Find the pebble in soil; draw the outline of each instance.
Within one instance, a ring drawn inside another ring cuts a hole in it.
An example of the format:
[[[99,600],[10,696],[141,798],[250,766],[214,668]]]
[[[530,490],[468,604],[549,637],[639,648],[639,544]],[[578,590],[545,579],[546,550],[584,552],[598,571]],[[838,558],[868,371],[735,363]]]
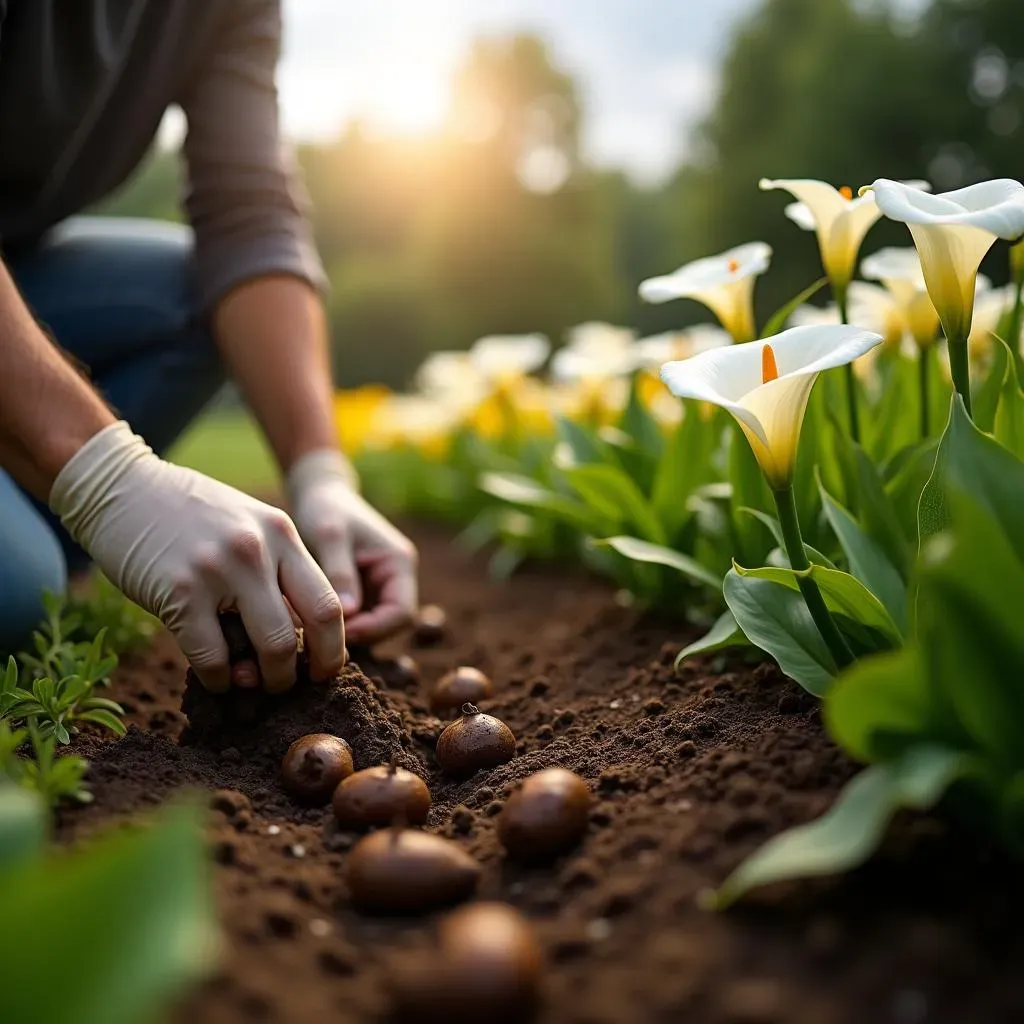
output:
[[[536,1016],[544,970],[541,947],[528,921],[510,905],[496,902],[481,902],[459,909],[446,916],[439,925],[436,950],[400,965],[396,975],[393,1016],[395,1020],[430,1024],[457,1021],[487,1021],[491,1024],[524,1024]]]
[[[511,856],[521,861],[542,861],[558,856],[576,845],[587,830],[592,797],[585,782],[573,772],[560,768],[550,768],[529,776],[509,798],[498,818],[498,837]]]
[[[354,771],[351,747],[344,739],[325,733],[316,733],[301,737],[291,744],[282,760],[281,773],[283,787],[294,797],[301,802],[313,805],[326,803],[331,797],[338,784]]]
[[[460,666],[442,677],[435,686],[430,696],[430,707],[434,714],[443,717],[450,717],[466,704],[477,704],[493,695],[493,685],[490,679],[477,668],[470,666]]]
[[[480,865],[459,846],[437,835],[412,829],[392,828],[374,833],[360,840],[350,853],[345,867],[346,879],[353,904],[363,910],[376,913],[417,914],[460,901],[472,895],[481,875]]]
[[[495,717],[481,713],[475,705],[468,703],[463,705],[461,716],[443,731],[437,742],[436,757],[439,764],[446,773],[453,776],[467,776],[479,770],[495,767],[514,759],[516,751],[516,741],[514,735],[505,723]]]
[[[336,820],[341,828],[363,828],[389,825],[397,821],[403,821],[408,824],[422,824],[426,821],[431,803],[430,791],[424,781],[417,775],[396,765],[385,765],[365,769],[343,780],[334,792],[332,806]]]

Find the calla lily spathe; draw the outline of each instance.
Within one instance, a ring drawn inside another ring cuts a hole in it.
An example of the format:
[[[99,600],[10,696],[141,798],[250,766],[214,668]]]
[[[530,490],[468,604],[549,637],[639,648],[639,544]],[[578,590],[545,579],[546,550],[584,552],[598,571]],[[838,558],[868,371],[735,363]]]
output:
[[[918,253],[913,247],[887,247],[863,259],[860,272],[867,278],[881,282],[892,297],[904,322],[907,334],[921,348],[928,348],[936,341],[940,324],[939,317],[928,293]],[[978,273],[976,283],[976,293],[980,294],[992,287],[989,279]]]
[[[711,350],[682,361],[668,363],[662,368],[661,377],[676,396],[710,402],[727,410],[738,420],[771,487],[776,491],[786,490],[792,482],[800,431],[812,387],[820,372],[851,363],[882,342],[882,336],[856,327],[839,325],[792,328],[768,339]]]
[[[982,260],[997,238],[1012,240],[1024,235],[1024,185],[1014,180],[1000,179],[983,182],[947,193],[931,194],[888,179],[878,179],[870,187],[880,210],[890,219],[908,224],[920,258],[924,282],[951,345],[963,344],[969,336],[974,306],[978,269]]]
[[[601,381],[627,375],[634,369],[636,359],[634,348],[636,334],[630,329],[600,322],[589,322],[572,327],[567,333],[567,344],[552,358],[551,373],[555,380],[560,382]]]
[[[750,341],[756,333],[753,308],[753,291],[755,279],[769,268],[772,252],[771,247],[763,242],[752,242],[729,250],[716,256],[699,259],[683,266],[671,274],[646,280],[641,284],[639,292],[644,301],[661,303],[680,298],[688,298],[701,302],[715,313],[722,325],[737,342]]]
[[[881,214],[871,194],[856,198],[850,188],[837,189],[825,182],[811,179],[761,179],[758,186],[763,190],[781,189],[789,192],[798,201],[786,207],[786,215],[802,229],[815,232],[818,239],[823,267],[838,297],[842,298],[853,276],[861,244],[868,231],[879,218]]]
[[[541,367],[550,353],[550,342],[544,334],[535,333],[520,335],[493,335],[478,339],[469,350],[470,361],[477,371],[489,381],[499,382],[520,377],[533,372]]]

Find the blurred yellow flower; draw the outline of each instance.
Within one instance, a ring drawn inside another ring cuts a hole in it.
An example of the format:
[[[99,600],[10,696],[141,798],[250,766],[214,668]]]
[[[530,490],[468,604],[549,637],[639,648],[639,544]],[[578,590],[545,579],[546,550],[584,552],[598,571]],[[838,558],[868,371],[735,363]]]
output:
[[[354,389],[339,391],[334,394],[334,415],[336,427],[342,449],[351,456],[363,450],[372,438],[377,410],[388,400],[391,394],[390,390],[382,385],[368,385]]]

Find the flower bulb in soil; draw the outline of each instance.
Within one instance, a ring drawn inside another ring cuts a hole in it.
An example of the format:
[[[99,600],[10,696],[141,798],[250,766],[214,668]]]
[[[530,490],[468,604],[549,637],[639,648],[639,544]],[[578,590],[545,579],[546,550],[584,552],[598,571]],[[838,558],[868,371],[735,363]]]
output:
[[[482,901],[458,910],[445,917],[438,928],[438,950],[412,963],[398,973],[395,998],[398,1019],[422,1022],[486,1021],[490,1024],[523,1024],[533,1018],[539,1005],[544,968],[542,952],[529,922],[517,911],[506,904]]]
[[[326,802],[342,780],[352,774],[354,767],[351,747],[345,740],[329,734],[321,733],[303,736],[290,745],[282,761],[281,771],[283,784],[291,795],[304,803],[317,804]]]
[[[442,677],[435,686],[430,698],[430,709],[438,716],[450,715],[467,703],[476,704],[493,695],[493,686],[490,679],[481,671],[471,666],[460,666]]]
[[[346,877],[352,902],[363,910],[388,913],[407,914],[423,913],[470,897],[476,889],[481,872],[480,865],[457,845],[437,835],[410,829],[391,828],[373,833],[360,840],[351,851],[346,864]]]
[[[430,792],[425,782],[417,775],[396,765],[366,768],[342,780],[334,792],[332,803],[334,815],[342,828],[362,828],[388,825],[400,820],[410,824],[422,824],[426,821],[431,803]]]
[[[414,625],[413,640],[419,646],[424,647],[436,645],[444,639],[447,627],[447,615],[443,608],[435,604],[426,604],[419,609]]]
[[[497,718],[481,713],[475,705],[468,703],[463,705],[461,716],[441,733],[436,746],[436,758],[443,771],[455,776],[469,775],[479,770],[496,767],[513,759],[516,752],[516,740],[508,726]]]
[[[591,796],[586,783],[573,772],[560,768],[545,769],[527,777],[519,788],[510,796],[500,814],[497,825],[499,839],[511,856],[525,861],[550,859],[574,847],[587,830]]]

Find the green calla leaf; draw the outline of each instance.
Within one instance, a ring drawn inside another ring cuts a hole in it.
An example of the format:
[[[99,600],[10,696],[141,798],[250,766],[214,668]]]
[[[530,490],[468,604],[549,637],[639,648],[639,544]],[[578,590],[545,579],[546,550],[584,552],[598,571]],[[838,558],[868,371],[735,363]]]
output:
[[[788,564],[788,556],[785,556],[785,539],[783,535],[781,525],[777,517],[757,509],[741,507],[736,510],[738,515],[749,515],[755,518],[765,526],[771,533],[779,549],[783,552],[783,556]],[[803,547],[809,561],[830,568],[836,568],[830,559],[817,549],[804,542]]]
[[[993,435],[1002,445],[1020,459],[1024,459],[1024,393],[1021,388],[1017,364],[1003,341],[999,339],[997,344],[1007,352],[1007,368],[994,421]]]
[[[6,977],[18,978],[18,984],[4,987],[4,1024],[136,1024],[187,983],[213,968],[216,944],[202,833],[195,812],[180,808],[164,814],[154,827],[106,837],[81,850],[32,861],[0,876],[0,904],[4,909],[4,927],[0,931],[0,958]],[[60,984],[54,984],[54,964],[60,967]]]
[[[0,783],[0,877],[19,863],[28,859],[42,849],[47,833],[47,819],[46,808],[36,795],[9,783]]]
[[[827,276],[823,276],[805,288],[785,303],[768,319],[761,334],[761,338],[769,338],[781,332],[796,310],[810,301],[828,282]]]
[[[748,645],[747,639],[738,625],[732,611],[727,609],[716,621],[704,636],[681,650],[676,658],[675,665],[677,670],[684,661],[696,655],[710,653],[731,647]]]
[[[585,534],[608,532],[606,519],[579,502],[550,490],[529,477],[518,474],[487,472],[480,477],[479,486],[484,492],[511,504],[545,513],[552,518],[565,523]]]
[[[722,578],[711,571],[691,557],[680,552],[630,536],[617,536],[591,542],[597,546],[610,548],[631,561],[668,567],[680,573],[693,583],[708,587],[717,592],[722,587]]]
[[[735,570],[740,576],[770,581],[799,592],[799,578],[809,578],[817,584],[831,613],[842,615],[862,625],[879,631],[895,645],[902,644],[902,633],[878,598],[853,575],[834,569],[812,564],[808,570],[796,571],[787,567],[767,567],[749,569],[735,565]]]
[[[908,751],[896,762],[871,766],[860,773],[845,787],[830,810],[819,819],[776,836],[740,865],[716,893],[715,904],[718,908],[725,908],[754,888],[787,880],[835,874],[863,864],[880,845],[893,814],[901,808],[926,809],[933,807],[956,779],[970,769],[962,753],[935,746],[919,746]]]
[[[742,575],[734,567],[725,577],[723,591],[726,602],[739,627],[750,642],[774,658],[783,672],[815,696],[822,696],[830,686],[836,674],[835,663],[808,611],[802,595],[775,581]]]
[[[633,526],[644,539],[656,544],[665,544],[664,530],[647,501],[632,479],[616,466],[605,464],[582,466],[567,470],[563,474],[567,482],[579,495],[585,504],[599,512],[604,517],[613,518],[624,525]]]
[[[972,388],[972,417],[975,424],[980,430],[992,433],[998,406],[1000,401],[1009,360],[1009,354],[1006,346],[997,339],[993,339],[992,350],[992,364],[988,374],[978,388]]]
[[[886,554],[878,544],[863,531],[847,510],[832,498],[822,486],[821,491],[823,509],[846,557],[851,573],[882,603],[901,634],[905,634],[908,627],[908,602],[906,586]]]
[[[862,449],[855,446],[859,500],[857,508],[858,518],[867,534],[872,537],[883,550],[902,578],[906,578],[911,562],[911,550],[908,539],[904,532],[892,501],[886,492],[878,469]]]

